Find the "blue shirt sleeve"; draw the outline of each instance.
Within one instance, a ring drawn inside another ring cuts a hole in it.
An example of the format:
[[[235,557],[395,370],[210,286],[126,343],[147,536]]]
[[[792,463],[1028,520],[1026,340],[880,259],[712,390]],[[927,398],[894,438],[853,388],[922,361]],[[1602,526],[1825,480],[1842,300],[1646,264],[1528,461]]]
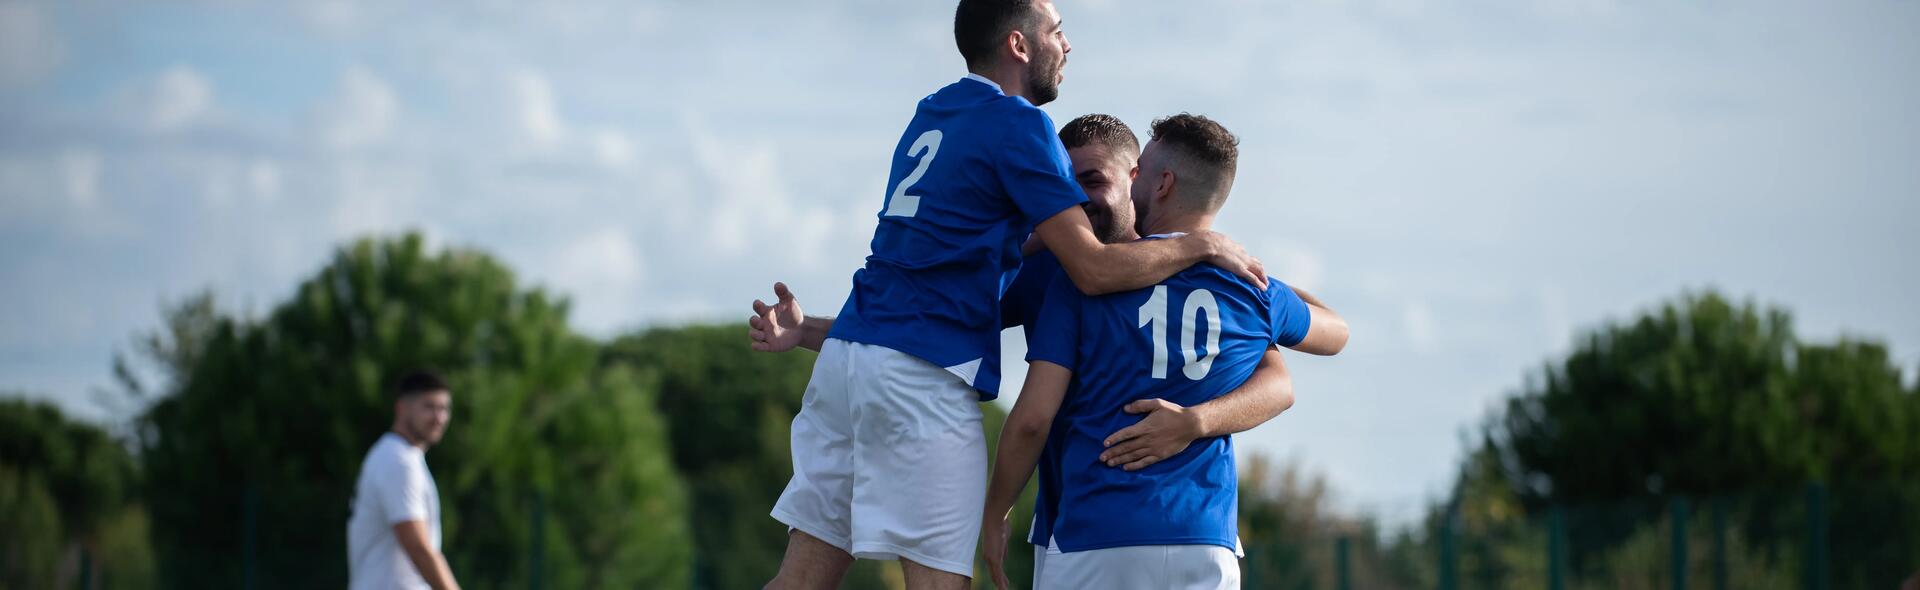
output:
[[[1307,336],[1310,325],[1310,314],[1307,304],[1289,287],[1277,279],[1269,278],[1269,325],[1273,333],[1274,343],[1284,347],[1291,347],[1299,344]]]
[[[1082,306],[1086,298],[1065,274],[1061,272],[1049,286],[1038,317],[1028,342],[1029,350],[1026,358],[1029,362],[1038,361],[1047,361],[1071,370],[1076,369]]]
[[[1012,284],[1001,297],[1001,329],[1031,324],[1039,312],[1047,290],[1059,269],[1057,259],[1046,249],[1024,257],[1023,265]]]
[[[1073,177],[1070,161],[1049,117],[1037,108],[1023,108],[1015,111],[1000,152],[994,159],[995,171],[1012,202],[1030,225],[1035,225],[1070,207],[1086,202],[1087,198]]]

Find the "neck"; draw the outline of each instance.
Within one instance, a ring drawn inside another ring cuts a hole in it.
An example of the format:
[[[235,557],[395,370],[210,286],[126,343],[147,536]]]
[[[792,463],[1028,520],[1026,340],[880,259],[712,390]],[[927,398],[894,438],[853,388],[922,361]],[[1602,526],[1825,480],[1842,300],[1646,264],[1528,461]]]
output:
[[[1025,78],[1018,67],[1003,65],[1004,66],[993,67],[976,70],[970,70],[970,72],[991,80],[1000,86],[1001,92],[1008,96],[1017,96],[1025,98],[1031,102],[1033,98],[1029,93]]]
[[[423,450],[427,448],[426,442],[409,435],[405,429],[401,428],[399,424],[395,424],[389,431],[400,437],[410,445]]]
[[[1163,216],[1157,216],[1146,225],[1145,235],[1160,235],[1176,233],[1185,233],[1192,234],[1211,230],[1214,215],[1182,212],[1170,212]]]

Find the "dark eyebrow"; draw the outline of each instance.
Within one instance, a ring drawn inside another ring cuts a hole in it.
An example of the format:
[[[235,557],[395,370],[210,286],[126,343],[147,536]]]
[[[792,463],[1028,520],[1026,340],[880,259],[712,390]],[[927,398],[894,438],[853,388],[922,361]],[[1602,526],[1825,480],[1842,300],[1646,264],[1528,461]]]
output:
[[[1091,180],[1105,180],[1103,172],[1099,169],[1095,168],[1084,171],[1076,175],[1076,180],[1083,182]]]
[[[1053,26],[1053,30],[1056,31],[1063,29],[1064,21],[1062,18],[1062,20],[1056,21]]]

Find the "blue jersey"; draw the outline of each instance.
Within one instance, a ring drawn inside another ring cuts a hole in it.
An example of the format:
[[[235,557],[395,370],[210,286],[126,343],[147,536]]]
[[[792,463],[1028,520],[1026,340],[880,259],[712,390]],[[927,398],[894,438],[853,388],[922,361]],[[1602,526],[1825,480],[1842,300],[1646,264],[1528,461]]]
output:
[[[1296,346],[1306,335],[1310,320],[1307,305],[1282,282],[1270,279],[1268,289],[1260,289],[1212,265],[1200,263],[1150,288],[1098,297],[1085,297],[1068,281],[1058,277],[1048,291],[1030,341],[1028,359],[1050,361],[1074,371],[1074,387],[1063,400],[1049,438],[1059,488],[1049,530],[1062,552],[1139,545],[1210,544],[1237,549],[1237,482],[1230,437],[1198,439],[1180,453],[1134,473],[1099,462],[1106,436],[1139,421],[1141,416],[1124,413],[1123,406],[1137,399],[1158,398],[1189,408],[1228,393],[1249,379],[1269,345]]]
[[[1069,160],[1048,116],[1023,98],[1006,96],[991,84],[969,76],[923,99],[895,150],[887,194],[864,267],[855,273],[850,294],[828,337],[892,348],[948,369],[980,391],[982,401],[998,396],[998,371],[981,372],[982,362],[999,356],[1000,298],[1021,266],[1020,245],[1038,223],[1087,200],[1072,176]]]
[[[1006,290],[1001,303],[1002,328],[1022,326],[1026,341],[1032,343],[1047,292],[1056,278],[1063,278],[1065,273],[1056,255],[1046,249],[1025,257],[1022,267],[1012,285]],[[1034,545],[1045,546],[1050,538],[1052,521],[1060,490],[1058,460],[1060,437],[1048,437],[1038,461],[1036,471],[1039,478],[1038,493],[1034,507],[1034,517],[1028,540]],[[998,357],[988,359],[981,369],[983,373],[990,371],[997,376],[1001,368]],[[1063,416],[1057,414],[1054,427],[1061,428]],[[1074,385],[1070,382],[1068,395],[1071,396]]]

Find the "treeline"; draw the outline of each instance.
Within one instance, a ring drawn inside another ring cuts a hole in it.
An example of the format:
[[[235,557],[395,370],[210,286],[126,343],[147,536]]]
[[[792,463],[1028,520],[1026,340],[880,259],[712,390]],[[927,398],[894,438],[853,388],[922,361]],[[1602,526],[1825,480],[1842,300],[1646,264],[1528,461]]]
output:
[[[0,532],[8,540],[0,558],[0,587],[69,588],[82,583],[104,588],[339,588],[346,584],[345,523],[360,459],[391,422],[390,379],[404,371],[427,366],[445,374],[455,393],[450,434],[427,455],[442,496],[446,554],[465,588],[543,588],[756,587],[772,577],[785,546],[785,530],[767,514],[789,476],[788,431],[814,360],[812,353],[753,354],[740,326],[662,327],[600,343],[569,329],[565,299],[520,284],[509,270],[487,255],[467,250],[430,251],[418,235],[351,243],[261,318],[221,310],[209,293],[167,307],[161,330],[139,337],[133,354],[113,361],[120,388],[141,410],[117,440],[98,427],[65,420],[51,405],[12,401],[0,406]],[[889,570],[863,563],[849,579],[848,588],[887,588]],[[989,406],[988,427],[996,430],[1002,415]]]
[[[468,249],[429,250],[417,234],[350,243],[263,316],[224,310],[207,294],[167,307],[162,327],[112,364],[119,389],[138,411],[114,432],[65,419],[49,405],[15,401],[0,404],[0,588],[338,588],[346,584],[345,522],[360,459],[391,420],[386,384],[402,371],[430,366],[450,378],[455,406],[447,437],[427,455],[440,489],[448,560],[466,588],[755,588],[773,576],[786,534],[767,514],[789,476],[788,430],[814,359],[810,353],[752,354],[739,325],[655,328],[601,342],[570,329],[565,298],[523,285],[495,259]],[[1890,587],[1920,565],[1920,397],[1879,344],[1855,340],[1812,345],[1795,338],[1787,313],[1706,294],[1686,296],[1638,318],[1596,329],[1567,357],[1545,367],[1486,422],[1454,490],[1411,530],[1387,531],[1370,519],[1339,514],[1320,479],[1254,457],[1244,462],[1241,514],[1249,588],[1331,588],[1344,568],[1357,588],[1434,588],[1450,575],[1473,588],[1544,588],[1551,568],[1563,564],[1574,587],[1656,587],[1675,497],[1689,499],[1720,526],[1693,526],[1704,548],[1712,530],[1731,531],[1740,588],[1798,584],[1808,545],[1796,523],[1781,523],[1775,490],[1795,498],[1811,482],[1832,482],[1832,587]],[[845,588],[898,587],[898,569],[862,561]],[[1012,579],[1029,580],[1031,555],[1018,543],[1009,556]],[[1012,520],[1023,539],[1032,492]],[[1004,414],[987,405],[990,442]],[[1549,557],[1550,537],[1567,539],[1557,557]]]
[[[1273,588],[1338,588],[1338,544],[1344,538],[1350,588],[1672,588],[1685,581],[1703,588],[1897,588],[1906,580],[1920,585],[1920,392],[1880,343],[1849,337],[1822,344],[1799,339],[1787,310],[1732,300],[1710,291],[1682,296],[1625,321],[1607,323],[1585,334],[1570,353],[1541,367],[1482,424],[1452,490],[1408,530],[1382,531],[1370,521],[1328,516],[1297,525],[1281,551],[1256,556],[1249,537],[1248,579]],[[1264,517],[1243,501],[1242,517],[1253,530],[1291,521]],[[1314,507],[1320,490],[1309,482],[1291,503]]]

